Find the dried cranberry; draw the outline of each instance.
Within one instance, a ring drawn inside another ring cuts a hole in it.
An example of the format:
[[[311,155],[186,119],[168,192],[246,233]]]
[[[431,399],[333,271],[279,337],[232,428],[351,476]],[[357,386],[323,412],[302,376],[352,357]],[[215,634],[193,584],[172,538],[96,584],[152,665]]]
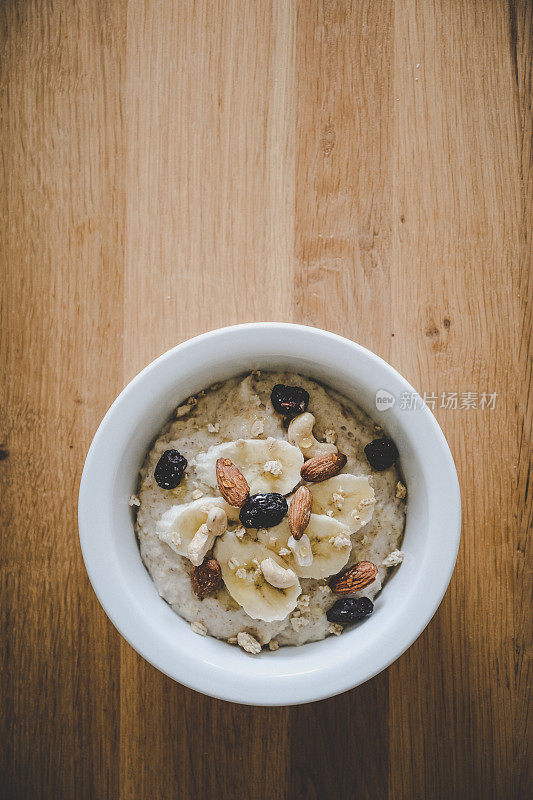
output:
[[[182,479],[188,462],[184,456],[177,450],[173,449],[169,449],[164,452],[157,463],[154,473],[156,483],[163,489],[173,489],[178,486]]]
[[[290,418],[294,417],[306,411],[310,398],[308,392],[301,387],[277,384],[272,388],[271,401],[274,408],[278,413]]]
[[[273,527],[279,524],[287,512],[288,508],[287,502],[284,496],[278,493],[257,493],[248,497],[241,509],[239,515],[240,522],[247,528],[266,528]]]
[[[370,599],[366,597],[359,598],[346,598],[338,600],[328,611],[326,615],[329,622],[334,623],[346,624],[358,621],[373,613],[374,605]]]
[[[372,468],[378,471],[382,471],[390,467],[395,463],[399,456],[397,448],[394,442],[390,438],[383,437],[374,440],[367,445],[364,449],[366,457]]]

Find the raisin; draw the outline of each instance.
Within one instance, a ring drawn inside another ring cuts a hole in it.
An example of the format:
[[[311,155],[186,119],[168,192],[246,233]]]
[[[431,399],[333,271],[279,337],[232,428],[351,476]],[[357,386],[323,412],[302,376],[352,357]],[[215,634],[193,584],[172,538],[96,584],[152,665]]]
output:
[[[373,613],[374,605],[370,599],[366,597],[359,598],[346,598],[338,600],[328,611],[326,615],[329,622],[334,623],[346,624],[358,621]]]
[[[191,582],[194,593],[200,598],[207,596],[217,590],[222,582],[222,577],[220,564],[213,558],[204,560],[200,566],[193,567],[191,574]]]
[[[258,493],[248,497],[241,509],[239,515],[240,522],[247,528],[264,528],[273,527],[279,524],[287,512],[288,508],[287,502],[284,496],[278,493]]]
[[[290,418],[292,418],[306,411],[310,398],[308,392],[301,387],[297,386],[289,386],[281,384],[277,384],[272,388],[271,399],[272,404],[276,412]]]
[[[164,451],[157,464],[154,473],[154,477],[157,484],[164,489],[173,489],[178,486],[182,479],[187,465],[187,460],[178,450],[172,449]]]
[[[371,467],[377,471],[382,471],[389,468],[395,463],[399,456],[397,448],[394,442],[390,438],[383,437],[374,440],[364,447],[366,457]]]

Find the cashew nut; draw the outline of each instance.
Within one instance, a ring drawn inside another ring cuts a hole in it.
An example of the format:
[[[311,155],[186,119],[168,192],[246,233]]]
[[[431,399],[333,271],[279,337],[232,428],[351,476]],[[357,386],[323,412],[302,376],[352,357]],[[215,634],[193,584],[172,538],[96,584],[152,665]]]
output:
[[[294,571],[290,569],[286,569],[280,566],[274,559],[269,557],[265,559],[261,562],[261,570],[267,582],[276,588],[288,588],[296,584],[298,579]]]
[[[291,444],[298,446],[306,459],[337,452],[337,448],[333,443],[319,442],[312,433],[315,422],[315,416],[308,411],[295,417],[290,423],[288,429],[288,439]]]
[[[217,506],[212,506],[209,511],[206,522],[207,529],[215,538],[221,535],[227,530],[227,516],[225,510]]]
[[[213,545],[215,538],[209,531],[205,523],[200,526],[200,527],[190,542],[187,548],[187,556],[194,566],[201,566],[206,554]]]
[[[227,516],[225,511],[221,508],[217,506],[211,506],[208,512],[206,523],[201,525],[190,542],[187,548],[187,556],[194,566],[200,566],[209,550],[213,547],[216,538],[224,533],[227,528]]]
[[[287,545],[293,553],[295,559],[298,565],[302,567],[307,567],[311,565],[313,561],[313,555],[308,534],[304,534],[299,540],[295,540],[293,536],[291,535],[288,540]]]

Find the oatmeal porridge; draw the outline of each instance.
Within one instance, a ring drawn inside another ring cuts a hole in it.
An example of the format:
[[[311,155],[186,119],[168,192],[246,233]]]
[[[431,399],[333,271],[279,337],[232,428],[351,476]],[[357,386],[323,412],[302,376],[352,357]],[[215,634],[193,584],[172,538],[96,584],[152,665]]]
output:
[[[269,651],[341,634],[347,624],[357,623],[373,612],[373,602],[388,574],[404,559],[400,547],[404,529],[407,491],[396,464],[398,457],[396,446],[353,402],[322,385],[298,374],[254,372],[210,387],[180,405],[155,442],[142,467],[138,493],[130,498],[142,559],[161,597],[201,635],[211,635],[257,655],[265,645]]]

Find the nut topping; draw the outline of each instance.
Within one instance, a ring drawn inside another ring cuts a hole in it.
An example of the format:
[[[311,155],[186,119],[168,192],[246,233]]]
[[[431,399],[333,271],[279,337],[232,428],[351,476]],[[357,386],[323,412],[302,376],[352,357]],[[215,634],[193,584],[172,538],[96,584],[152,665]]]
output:
[[[344,572],[332,579],[329,584],[333,592],[340,595],[349,594],[362,589],[371,584],[376,578],[378,571],[377,566],[371,562],[367,561],[361,561],[354,565]]]
[[[337,475],[346,464],[348,458],[343,453],[335,452],[313,458],[304,463],[301,469],[301,477],[308,482],[321,482]]]
[[[337,448],[334,443],[319,442],[313,434],[313,429],[315,422],[315,416],[308,411],[297,416],[290,422],[287,433],[289,442],[294,445],[300,448],[305,458],[312,458],[326,454],[337,452]]]
[[[296,492],[293,497],[290,504],[288,518],[290,530],[295,540],[299,540],[302,536],[309,523],[313,499],[311,493],[307,487],[301,486]]]
[[[233,463],[229,458],[219,458],[216,463],[216,474],[219,491],[224,499],[229,505],[240,508],[246,500],[250,491],[249,486],[245,478],[237,467]]]
[[[261,570],[266,581],[271,585],[276,588],[284,589],[293,586],[298,582],[298,578],[295,572],[291,569],[287,569],[278,564],[272,557],[264,559],[261,563]]]

